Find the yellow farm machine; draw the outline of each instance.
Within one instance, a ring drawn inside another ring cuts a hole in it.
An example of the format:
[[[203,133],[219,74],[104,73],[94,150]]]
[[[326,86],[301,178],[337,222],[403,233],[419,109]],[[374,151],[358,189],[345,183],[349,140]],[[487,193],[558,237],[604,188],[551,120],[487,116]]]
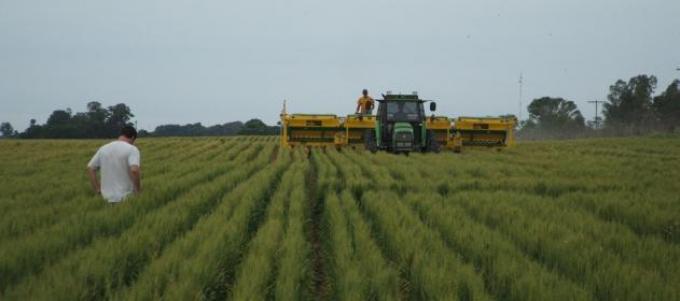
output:
[[[414,151],[439,152],[442,148],[460,152],[464,146],[505,147],[514,143],[513,132],[517,121],[514,116],[496,117],[459,117],[454,119],[443,116],[426,115],[423,104],[428,103],[431,112],[436,111],[436,102],[420,99],[417,94],[396,94],[386,93],[382,99],[377,99],[378,105],[376,115],[351,114],[343,117],[331,114],[287,114],[285,107],[281,115],[281,130],[280,141],[282,146],[287,147],[303,146],[308,147],[331,147],[358,146],[374,152],[380,150],[396,153],[408,153]]]

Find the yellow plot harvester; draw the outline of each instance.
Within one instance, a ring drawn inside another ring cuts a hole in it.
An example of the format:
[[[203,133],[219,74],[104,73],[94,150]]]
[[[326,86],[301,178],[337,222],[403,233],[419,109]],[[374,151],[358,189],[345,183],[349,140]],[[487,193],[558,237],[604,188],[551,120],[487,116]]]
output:
[[[280,141],[282,146],[289,147],[299,146],[314,147],[332,146],[339,148],[346,146],[362,146],[371,151],[383,150],[396,153],[408,153],[412,151],[438,152],[443,148],[458,152],[465,146],[505,147],[514,143],[513,131],[516,124],[515,116],[503,117],[460,117],[453,119],[443,116],[425,115],[424,103],[429,102],[430,111],[435,112],[436,102],[420,99],[417,94],[387,94],[377,100],[378,106],[376,115],[349,115],[342,117],[331,114],[287,114],[285,107],[281,115],[281,132]]]

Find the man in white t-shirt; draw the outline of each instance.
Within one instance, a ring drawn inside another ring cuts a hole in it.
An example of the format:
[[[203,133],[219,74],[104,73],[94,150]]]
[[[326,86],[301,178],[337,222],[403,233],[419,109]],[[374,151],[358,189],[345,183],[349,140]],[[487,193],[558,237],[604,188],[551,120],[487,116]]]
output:
[[[111,142],[99,148],[88,164],[88,173],[92,187],[96,193],[101,194],[108,202],[113,203],[121,202],[132,193],[139,193],[141,188],[140,151],[133,145],[137,137],[137,132],[132,126],[126,126],[122,128],[121,133],[117,141]],[[99,169],[101,173],[101,185],[97,178],[97,170]]]

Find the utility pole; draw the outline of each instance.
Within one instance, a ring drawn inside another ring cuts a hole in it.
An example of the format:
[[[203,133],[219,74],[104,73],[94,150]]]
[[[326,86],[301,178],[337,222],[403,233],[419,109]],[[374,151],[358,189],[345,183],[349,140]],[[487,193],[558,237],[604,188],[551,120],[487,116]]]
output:
[[[523,80],[523,75],[524,74],[520,73],[518,84],[519,84],[519,95],[518,104],[519,108],[518,113],[519,120],[521,123],[522,119],[522,112],[523,108],[522,106]]]
[[[586,101],[589,103],[594,103],[595,105],[595,129],[599,129],[599,120],[598,116],[599,110],[598,108],[600,103],[604,103],[604,101],[601,101],[595,100],[593,101]]]

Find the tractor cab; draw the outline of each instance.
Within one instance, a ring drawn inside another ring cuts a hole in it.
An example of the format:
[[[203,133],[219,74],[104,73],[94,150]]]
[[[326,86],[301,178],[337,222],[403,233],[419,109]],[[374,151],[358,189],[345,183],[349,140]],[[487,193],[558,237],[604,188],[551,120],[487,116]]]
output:
[[[416,93],[410,94],[392,94],[388,93],[382,97],[384,98],[376,100],[379,103],[376,117],[375,129],[366,131],[365,144],[366,148],[371,151],[384,150],[397,153],[407,153],[411,151],[439,151],[439,146],[426,127],[426,114],[424,108],[424,103],[428,101],[420,99]],[[430,101],[430,111],[436,110],[436,103]]]

